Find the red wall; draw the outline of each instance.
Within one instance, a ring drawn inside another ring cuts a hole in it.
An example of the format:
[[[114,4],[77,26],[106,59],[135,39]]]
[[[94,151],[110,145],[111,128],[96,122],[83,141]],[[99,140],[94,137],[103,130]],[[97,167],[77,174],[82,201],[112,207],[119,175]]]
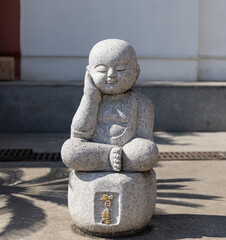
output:
[[[20,58],[21,54],[20,47],[20,0],[0,0],[0,56],[11,56],[15,57],[15,76],[17,80],[20,79]]]

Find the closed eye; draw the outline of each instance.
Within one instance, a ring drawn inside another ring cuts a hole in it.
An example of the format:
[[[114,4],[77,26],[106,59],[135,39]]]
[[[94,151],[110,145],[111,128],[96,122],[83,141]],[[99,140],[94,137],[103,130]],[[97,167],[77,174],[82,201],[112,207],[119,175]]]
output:
[[[126,70],[126,69],[125,65],[117,65],[115,69],[117,72],[121,72]]]
[[[102,72],[103,73],[108,71],[108,67],[104,65],[98,65],[96,68],[96,69],[98,72]]]
[[[124,69],[118,69],[115,71],[120,72],[125,71],[125,67]]]

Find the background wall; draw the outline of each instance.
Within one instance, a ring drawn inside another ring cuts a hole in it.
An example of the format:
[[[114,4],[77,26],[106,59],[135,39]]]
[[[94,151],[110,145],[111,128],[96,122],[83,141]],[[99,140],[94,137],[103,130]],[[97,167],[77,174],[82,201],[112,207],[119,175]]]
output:
[[[22,79],[35,80],[54,80],[58,79],[73,80],[82,80],[84,76],[85,67],[88,63],[87,59],[89,52],[94,44],[101,40],[109,38],[119,38],[129,41],[135,48],[137,52],[142,71],[139,79],[146,80],[188,80],[192,81],[196,80],[197,75],[198,31],[198,0],[192,0],[113,0],[63,0],[21,0],[21,45],[23,58],[22,59]]]
[[[109,38],[119,38],[129,41],[136,49],[141,67],[141,80],[185,81],[210,80],[226,80],[226,32],[224,24],[226,20],[226,0],[220,0],[113,0],[37,0],[21,0],[21,40],[22,62],[22,79],[27,80],[83,80],[86,66],[88,62],[87,58],[90,50],[95,43],[101,40]]]
[[[95,43],[106,38],[120,38],[129,41],[136,49],[141,67],[140,83],[135,88],[152,98],[155,108],[155,131],[226,131],[226,30],[225,26],[226,18],[226,0],[90,0],[0,0],[0,51],[0,55],[16,57],[19,66],[21,65],[21,79],[30,81],[0,82],[0,132],[69,132],[71,120],[79,104],[82,94],[85,68],[88,63],[88,55],[90,50]],[[204,82],[198,83],[197,81],[220,81],[224,82]],[[17,75],[19,80],[19,70]]]

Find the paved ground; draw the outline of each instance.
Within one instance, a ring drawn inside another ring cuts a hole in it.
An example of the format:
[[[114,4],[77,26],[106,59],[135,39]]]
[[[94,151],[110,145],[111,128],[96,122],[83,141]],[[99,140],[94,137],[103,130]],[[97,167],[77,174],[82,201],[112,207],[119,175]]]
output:
[[[226,161],[169,161],[159,162],[157,169],[156,167],[158,192],[157,202],[155,214],[147,231],[134,237],[122,238],[123,239],[159,240],[188,239],[226,239],[226,176],[225,172],[226,166]],[[67,188],[68,170],[60,163],[54,163],[10,162],[0,163],[0,240],[47,240],[92,239],[91,237],[78,235],[72,229],[72,222],[67,207]],[[225,139],[226,133],[206,134],[173,134],[159,133],[155,136],[161,151],[178,151],[178,149],[195,151],[195,149],[203,150],[208,149],[211,151],[218,149],[222,151],[226,151],[222,142],[226,143]],[[32,145],[32,140],[28,141],[18,137],[17,140],[9,137],[0,141],[0,149],[5,144],[9,147]],[[34,137],[35,147],[40,150],[46,148],[56,150],[57,146],[53,144],[54,141],[52,137],[52,145],[45,144],[46,138],[40,138],[44,146],[39,145],[38,138]],[[59,137],[54,139],[60,147]],[[9,139],[14,139],[14,143],[9,141]],[[24,145],[21,143],[28,143]]]
[[[151,227],[146,233],[136,236],[130,239],[155,239],[199,239],[203,238],[216,239],[226,239],[226,193],[225,189],[226,177],[225,171],[226,167],[226,161],[190,161],[176,162],[160,162],[156,169],[158,181],[158,195],[156,209],[153,219],[150,223]],[[0,177],[1,181],[0,222],[0,239],[3,240],[38,240],[42,239],[46,240],[91,239],[90,237],[78,235],[71,230],[72,222],[67,207],[67,186],[68,170],[63,167],[42,167],[42,163],[37,167],[19,167],[15,167],[1,168],[1,172]]]

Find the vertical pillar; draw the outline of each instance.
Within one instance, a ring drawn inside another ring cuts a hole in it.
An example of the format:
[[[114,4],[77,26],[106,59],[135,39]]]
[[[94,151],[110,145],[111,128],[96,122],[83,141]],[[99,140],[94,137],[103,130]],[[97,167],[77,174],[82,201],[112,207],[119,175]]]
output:
[[[201,81],[226,81],[226,33],[225,28],[226,16],[225,12],[226,6],[226,0],[200,0],[199,23],[199,58],[198,79]]]
[[[14,57],[15,59],[15,79],[19,80],[20,78],[20,24],[20,0],[0,0],[0,56],[7,56]]]

